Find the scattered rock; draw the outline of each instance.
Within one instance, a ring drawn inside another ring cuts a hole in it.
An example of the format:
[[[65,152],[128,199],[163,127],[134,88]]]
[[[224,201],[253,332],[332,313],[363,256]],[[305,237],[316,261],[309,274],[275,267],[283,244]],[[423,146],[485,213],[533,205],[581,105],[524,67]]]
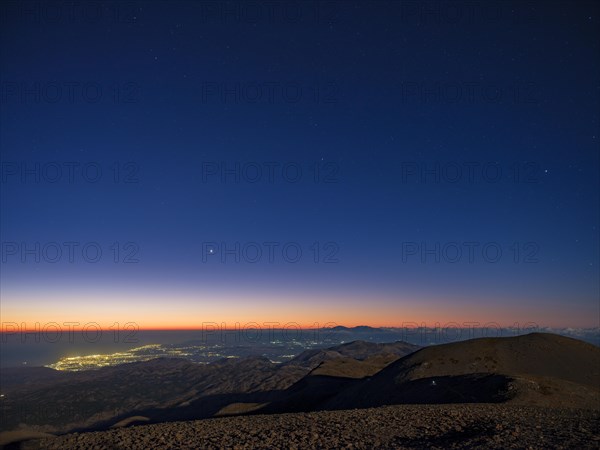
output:
[[[545,408],[495,404],[450,404],[446,405],[399,405],[365,409],[230,417],[187,422],[174,422],[135,426],[105,431],[63,435],[50,439],[42,439],[25,442],[22,448],[26,450],[41,449],[96,449],[100,450],[119,449],[172,449],[195,448],[211,449],[232,448],[238,449],[261,448],[314,448],[323,449],[420,448],[443,449],[481,448],[502,449],[531,448],[564,448],[597,449],[600,438],[600,410]]]

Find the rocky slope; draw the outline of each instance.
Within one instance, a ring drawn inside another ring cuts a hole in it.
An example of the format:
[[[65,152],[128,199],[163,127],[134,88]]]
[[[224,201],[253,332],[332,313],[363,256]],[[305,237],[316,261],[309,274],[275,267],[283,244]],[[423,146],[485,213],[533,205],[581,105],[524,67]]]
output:
[[[213,449],[230,448],[235,449],[260,448],[319,449],[423,448],[440,449],[482,448],[491,449],[564,448],[597,449],[600,444],[600,419],[598,411],[553,409],[484,404],[480,405],[405,405],[356,410],[332,411],[262,416],[247,416],[139,426],[102,432],[75,434],[29,442],[24,445],[23,449],[98,449],[185,449],[192,448]]]

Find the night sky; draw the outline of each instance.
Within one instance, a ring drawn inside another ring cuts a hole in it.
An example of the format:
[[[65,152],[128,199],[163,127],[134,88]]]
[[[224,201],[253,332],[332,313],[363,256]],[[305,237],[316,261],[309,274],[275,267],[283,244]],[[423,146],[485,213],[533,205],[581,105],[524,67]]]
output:
[[[1,322],[137,323],[142,328],[194,328],[205,322],[296,322],[302,325],[332,322],[346,325],[399,326],[404,322],[536,323],[541,326],[586,327],[599,326],[599,202],[600,8],[598,2],[352,2],[195,2],[191,1],[103,2],[2,2],[1,51]]]

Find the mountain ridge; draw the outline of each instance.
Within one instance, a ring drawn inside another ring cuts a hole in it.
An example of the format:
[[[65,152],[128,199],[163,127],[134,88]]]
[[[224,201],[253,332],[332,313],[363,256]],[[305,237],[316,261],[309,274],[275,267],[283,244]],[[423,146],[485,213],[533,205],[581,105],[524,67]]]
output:
[[[263,357],[218,360],[210,364],[198,364],[179,358],[162,358],[83,372],[66,373],[62,378],[36,386],[35,381],[44,371],[37,371],[21,386],[14,387],[16,372],[8,374],[13,383],[2,402],[2,430],[27,429],[33,432],[63,433],[75,430],[103,430],[115,426],[125,426],[141,421],[156,423],[224,416],[343,410],[401,404],[483,403],[537,405],[549,408],[566,407],[600,410],[600,388],[596,385],[600,375],[600,348],[579,340],[551,334],[533,333],[527,335],[499,338],[481,338],[420,348],[404,342],[380,343],[354,341],[323,349],[306,350],[288,362],[276,364]],[[40,418],[35,405],[53,404],[53,409]],[[34,411],[19,411],[17,407],[26,404],[34,405]]]

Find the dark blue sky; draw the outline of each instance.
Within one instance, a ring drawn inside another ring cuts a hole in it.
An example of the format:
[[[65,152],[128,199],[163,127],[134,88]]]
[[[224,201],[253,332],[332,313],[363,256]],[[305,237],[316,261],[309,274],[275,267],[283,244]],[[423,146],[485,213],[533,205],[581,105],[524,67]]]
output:
[[[599,30],[600,9],[596,2],[172,2],[151,1],[118,3],[6,2],[2,5],[1,55],[2,263],[2,321],[137,321],[143,326],[192,326],[198,321],[273,319],[284,321],[394,324],[407,320],[535,322],[541,325],[597,326],[599,317]],[[80,249],[90,245],[103,251],[96,264],[83,257]],[[71,264],[65,242],[76,242]],[[257,246],[263,256],[253,264]]]

